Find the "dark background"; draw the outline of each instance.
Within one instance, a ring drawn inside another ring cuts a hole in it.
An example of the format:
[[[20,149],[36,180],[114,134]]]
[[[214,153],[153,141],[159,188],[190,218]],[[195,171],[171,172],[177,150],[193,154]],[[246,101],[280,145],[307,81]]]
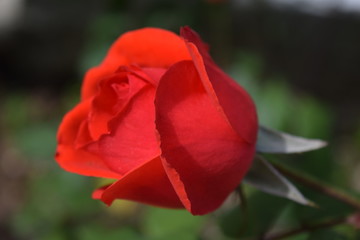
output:
[[[195,1],[135,0],[131,1],[109,0],[105,1],[91,0],[66,1],[62,0],[3,0],[0,5],[0,146],[0,239],[112,239],[163,239],[175,233],[182,239],[227,239],[218,228],[212,217],[194,218],[183,212],[147,208],[127,202],[108,209],[89,198],[94,185],[93,179],[63,172],[52,159],[56,143],[56,129],[63,115],[77,102],[82,78],[86,69],[99,63],[110,45],[120,34],[128,30],[149,26],[161,27],[178,33],[180,26],[188,25],[197,31],[211,47],[211,54],[218,63],[252,94],[257,105],[261,123],[279,129],[307,137],[322,138],[330,143],[327,149],[314,153],[291,157],[289,163],[334,185],[355,193],[360,190],[360,149],[360,124],[359,117],[360,93],[360,13],[353,9],[347,11],[341,8],[341,2],[322,11],[294,4],[281,5],[259,0],[253,1]],[[166,220],[161,229],[153,222],[161,222],[160,218],[179,219],[169,227]],[[18,8],[4,10],[6,1],[16,3]],[[291,212],[291,219],[308,219]],[[360,234],[347,231],[342,231],[348,237]],[[335,215],[346,214],[341,207]],[[264,230],[254,229],[250,235]]]

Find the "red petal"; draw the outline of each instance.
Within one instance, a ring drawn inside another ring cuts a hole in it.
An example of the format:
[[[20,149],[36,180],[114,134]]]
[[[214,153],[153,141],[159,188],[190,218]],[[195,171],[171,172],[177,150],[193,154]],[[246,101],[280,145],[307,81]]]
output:
[[[124,174],[131,170],[160,155],[159,144],[155,132],[155,116],[154,101],[155,87],[151,85],[147,85],[131,98],[128,104],[122,112],[121,114],[109,122],[109,127],[112,131],[111,134],[103,135],[99,140],[99,153],[105,160],[109,166],[117,172]]]
[[[105,164],[101,158],[85,150],[81,149],[75,149],[74,147],[70,146],[63,145],[59,145],[57,149],[56,157],[55,157],[58,163],[61,167],[67,171],[87,176],[99,177],[108,178],[113,178],[117,179],[121,177],[120,174],[113,171]]]
[[[99,88],[99,84],[101,80],[113,74],[119,67],[120,66],[128,64],[126,60],[123,56],[119,56],[116,64],[102,64],[96,67],[94,67],[88,70],[85,75],[83,83],[81,89],[81,99],[84,100],[88,98],[93,97],[97,92]]]
[[[112,119],[122,111],[123,111],[132,95],[136,94],[139,90],[147,84],[144,81],[136,79],[131,85],[129,82],[129,73],[125,72],[118,72],[120,73],[112,74],[108,79],[104,79],[100,84],[98,92],[93,99],[89,117],[89,130],[93,140],[98,140],[101,135],[109,133],[108,122]]]
[[[166,68],[179,61],[191,58],[183,40],[177,35],[169,31],[155,28],[145,28],[143,29],[128,32],[119,37],[113,44],[104,60],[100,66],[91,69],[87,72],[82,89],[82,100],[92,96],[96,93],[98,82],[105,76],[114,72],[120,65],[135,65],[145,67]]]
[[[86,120],[90,105],[90,100],[82,102],[67,114],[65,116],[59,128],[58,135],[58,144],[56,156],[57,161],[61,167],[68,171],[84,175],[102,177],[115,178],[119,178],[120,174],[114,172],[98,157],[81,149],[76,148],[76,140],[78,137],[78,131],[81,129],[80,126]]]
[[[160,81],[157,92],[155,104],[156,108],[156,124],[160,137],[163,163],[168,176],[184,206],[193,214],[205,214],[218,208],[228,195],[233,191],[249,168],[254,152],[254,145],[250,145],[238,136],[229,123],[218,104],[208,93],[212,88],[210,83],[203,83],[192,61],[182,61],[172,66]]]
[[[80,103],[65,115],[58,130],[57,137],[59,144],[70,145],[74,144],[75,141],[77,137],[80,126],[82,123],[87,117],[90,108],[91,102],[91,100],[87,100]]]
[[[101,135],[110,133],[109,122],[115,117],[122,113],[126,108],[130,100],[140,91],[147,86],[150,85],[156,86],[159,80],[165,71],[165,69],[159,68],[151,68],[141,69],[134,67],[127,67],[118,70],[115,74],[113,74],[108,78],[101,81],[98,92],[92,101],[92,105],[88,123],[90,134],[93,140],[98,140]]]
[[[162,68],[142,68],[141,70],[149,77],[147,78],[153,81],[151,83],[155,86],[157,86],[161,78],[166,71],[168,69]]]
[[[93,198],[100,199],[104,202],[109,205],[116,199],[126,199],[153,205],[172,208],[183,208],[183,206],[176,194],[163,168],[160,158],[155,158],[154,160],[150,161],[142,166],[131,172],[130,172],[112,185],[104,187],[94,191]]]
[[[179,61],[187,59],[190,59],[190,55],[182,38],[172,32],[166,30],[155,28],[145,28],[137,30],[131,31],[124,34],[113,44],[104,60],[104,63],[109,64],[117,64],[118,58],[120,56],[124,56],[127,60],[128,64],[133,65],[137,65],[143,67],[164,67],[166,68]]]
[[[243,88],[239,86],[236,82],[224,73],[214,62],[208,53],[208,47],[203,43],[198,34],[193,31],[190,28],[186,27],[181,29],[181,36],[182,36],[191,43],[187,43],[188,48],[197,69],[204,83],[210,81],[213,87],[219,102],[231,125],[244,140],[252,144],[256,143],[258,124],[256,110],[255,106],[251,98]]]

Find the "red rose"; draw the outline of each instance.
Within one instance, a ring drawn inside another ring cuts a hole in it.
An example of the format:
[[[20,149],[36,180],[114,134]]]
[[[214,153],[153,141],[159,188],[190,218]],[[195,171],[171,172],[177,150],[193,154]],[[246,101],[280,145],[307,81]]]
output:
[[[126,199],[164,207],[177,208],[185,208],[193,214],[205,214],[218,208],[225,199],[237,186],[249,168],[254,154],[258,125],[255,107],[249,95],[217,66],[208,54],[208,46],[202,42],[198,35],[188,27],[183,27],[180,37],[169,31],[153,28],[146,28],[129,32],[123,35],[113,44],[101,65],[89,70],[85,76],[80,103],[65,116],[59,128],[56,160],[65,170],[84,175],[118,179],[114,183],[95,191],[93,197],[110,205],[114,199]]]

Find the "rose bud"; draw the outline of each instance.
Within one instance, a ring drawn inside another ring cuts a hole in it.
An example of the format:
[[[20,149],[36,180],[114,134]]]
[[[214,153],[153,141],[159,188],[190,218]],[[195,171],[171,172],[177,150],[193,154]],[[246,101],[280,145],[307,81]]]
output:
[[[251,164],[254,155],[258,124],[255,106],[246,91],[220,69],[214,62],[208,52],[208,47],[192,29],[183,27],[180,36],[165,30],[153,28],[146,28],[125,33],[117,39],[100,65],[89,70],[86,74],[81,91],[81,101],[64,118],[58,130],[58,143],[56,159],[60,166],[70,172],[90,176],[117,179],[114,183],[96,190],[92,198],[99,199],[109,205],[116,199],[126,199],[157,206],[173,208],[185,208],[194,215],[201,215],[216,210],[241,181]]]

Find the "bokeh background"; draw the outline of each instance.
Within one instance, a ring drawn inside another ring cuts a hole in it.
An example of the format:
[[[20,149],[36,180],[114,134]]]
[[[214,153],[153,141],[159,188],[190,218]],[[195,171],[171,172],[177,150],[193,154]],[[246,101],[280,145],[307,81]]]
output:
[[[178,32],[180,26],[188,25],[195,29],[211,47],[211,54],[219,65],[250,92],[258,107],[260,122],[264,125],[306,137],[323,139],[329,142],[328,148],[307,154],[284,156],[267,156],[273,161],[279,161],[358,197],[360,190],[360,15],[360,0],[299,0],[295,1],[275,0],[188,0],[176,1],[154,0],[75,0],[0,0],[0,240],[38,240],[147,239],[151,240],[166,239],[258,239],[267,232],[291,228],[349,214],[351,210],[340,203],[299,186],[306,196],[320,205],[318,209],[308,208],[246,187],[248,211],[246,216],[238,207],[228,206],[208,216],[194,217],[185,211],[160,209],[118,200],[110,209],[90,198],[92,190],[101,185],[102,180],[67,173],[58,167],[53,158],[56,145],[56,131],[63,115],[76,104],[84,72],[101,61],[111,43],[122,33],[128,30],[149,26],[159,27]],[[286,239],[360,239],[360,233],[350,226],[342,225],[303,234]]]

